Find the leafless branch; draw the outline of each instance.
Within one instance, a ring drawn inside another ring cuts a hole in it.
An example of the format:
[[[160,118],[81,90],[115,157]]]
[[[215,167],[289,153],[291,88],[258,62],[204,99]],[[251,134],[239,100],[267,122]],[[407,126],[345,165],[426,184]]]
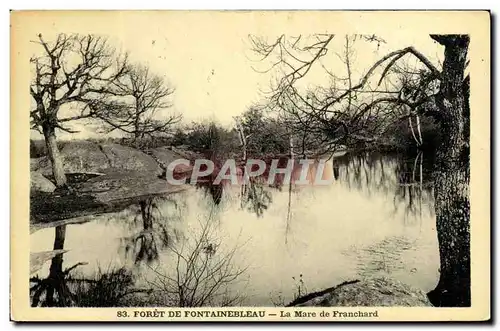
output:
[[[87,105],[108,92],[108,87],[123,76],[127,67],[127,54],[118,55],[105,38],[93,35],[73,35],[59,34],[56,40],[52,42],[45,40],[40,33],[37,40],[32,42],[41,45],[42,52],[30,60],[33,66],[33,79],[30,85],[30,93],[37,106],[30,112],[31,116],[32,128],[40,130],[43,126],[60,129],[69,132],[74,132],[59,123],[93,117],[95,113],[83,113],[88,109]],[[59,111],[61,106],[70,103],[74,103],[82,110],[80,115],[59,119]]]
[[[109,103],[116,99],[115,96],[121,96],[120,100],[116,102],[113,108],[106,112],[98,112],[97,117],[103,120],[110,127],[110,131],[117,129],[132,135],[135,139],[156,133],[166,132],[170,127],[181,119],[180,115],[170,115],[165,118],[157,118],[157,114],[166,110],[172,106],[170,99],[174,92],[174,89],[166,84],[163,78],[150,72],[149,68],[141,65],[134,65],[127,68],[126,73],[111,86],[108,95],[110,99]]]
[[[295,38],[289,43],[283,34],[274,42],[268,43],[261,38],[251,37],[254,52],[261,55],[260,60],[271,62],[270,68],[280,75],[268,96],[268,108],[288,114],[289,122],[296,130],[306,131],[327,145],[359,140],[364,141],[376,139],[374,130],[381,127],[379,122],[400,117],[397,113],[391,114],[391,110],[403,106],[410,110],[404,116],[422,110],[421,106],[432,101],[435,95],[429,89],[431,82],[440,80],[441,76],[440,70],[426,57],[412,46],[390,52],[371,65],[357,83],[353,83],[352,69],[353,44],[358,38],[367,42],[386,43],[383,39],[374,35],[356,35],[352,37],[346,36],[344,52],[335,54],[346,65],[347,77],[340,77],[327,68],[321,58],[327,55],[333,35],[319,36],[312,38]],[[416,78],[421,84],[411,84],[412,96],[402,91],[409,86],[402,81],[402,74],[397,72],[398,64],[408,54],[417,59],[426,70],[420,69]],[[305,88],[296,83],[308,73],[315,62],[324,69],[332,81],[329,87],[318,86]],[[370,87],[370,83],[380,68],[381,72],[375,88]],[[347,88],[338,88],[336,82],[341,82]]]
[[[150,282],[155,292],[162,296],[167,297],[170,304],[174,306],[183,307],[216,306],[222,306],[234,303],[241,299],[236,295],[229,295],[228,286],[237,281],[247,269],[235,267],[235,255],[240,246],[236,246],[228,250],[224,250],[222,241],[214,235],[212,219],[204,222],[200,222],[200,232],[178,248],[174,247],[169,248],[174,260],[175,266],[171,272],[150,266],[156,276]]]

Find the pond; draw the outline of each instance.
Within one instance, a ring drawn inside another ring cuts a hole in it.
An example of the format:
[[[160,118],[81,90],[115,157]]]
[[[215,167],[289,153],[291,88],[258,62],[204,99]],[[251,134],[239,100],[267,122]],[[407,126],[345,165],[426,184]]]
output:
[[[299,295],[333,286],[342,282],[368,276],[387,275],[428,292],[435,287],[439,276],[439,257],[435,221],[431,175],[432,159],[421,154],[411,156],[398,154],[362,153],[335,158],[328,163],[335,177],[334,183],[327,186],[304,186],[290,191],[286,187],[280,189],[254,185],[247,190],[246,199],[241,199],[241,188],[233,187],[224,191],[221,198],[214,199],[209,190],[195,188],[168,198],[149,201],[142,212],[152,216],[152,225],[141,220],[141,208],[135,206],[111,216],[99,217],[85,224],[70,225],[56,238],[54,228],[39,230],[30,236],[31,253],[63,248],[69,252],[48,262],[33,275],[44,280],[54,269],[64,270],[81,263],[71,271],[75,279],[95,279],[96,275],[123,268],[133,275],[133,288],[147,291],[138,293],[141,299],[130,304],[175,305],[190,304],[169,298],[178,295],[177,276],[181,275],[186,281],[185,291],[193,291],[193,283],[198,287],[197,304],[216,305],[270,306],[286,304]],[[202,286],[214,286],[214,275],[221,284],[213,293],[203,292]],[[191,270],[188,261],[195,265]]]

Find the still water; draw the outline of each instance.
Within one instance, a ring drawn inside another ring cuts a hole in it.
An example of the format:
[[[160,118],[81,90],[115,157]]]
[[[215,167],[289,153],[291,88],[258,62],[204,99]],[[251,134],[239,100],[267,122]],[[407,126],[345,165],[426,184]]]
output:
[[[203,244],[212,251],[206,253],[231,257],[231,267],[239,273],[237,279],[230,282],[224,290],[237,296],[239,305],[272,305],[290,302],[298,294],[320,290],[348,280],[359,279],[365,276],[387,275],[426,291],[433,289],[438,281],[439,259],[429,161],[422,156],[384,155],[376,153],[348,155],[329,161],[336,179],[331,186],[293,188],[291,195],[287,188],[256,187],[247,202],[242,202],[239,188],[224,190],[220,204],[215,206],[213,197],[205,189],[195,189],[175,195],[166,200],[157,200],[148,206],[154,217],[153,230],[145,231],[138,206],[110,216],[100,217],[89,223],[67,226],[64,244],[63,268],[68,268],[78,263],[87,263],[76,268],[82,277],[91,277],[99,270],[110,270],[124,266],[133,272],[138,288],[158,286],[158,274],[167,275],[176,270],[178,256],[188,257],[204,229],[209,234]],[[31,252],[53,250],[55,233],[52,227],[31,234]],[[35,274],[41,278],[48,276],[50,261]]]

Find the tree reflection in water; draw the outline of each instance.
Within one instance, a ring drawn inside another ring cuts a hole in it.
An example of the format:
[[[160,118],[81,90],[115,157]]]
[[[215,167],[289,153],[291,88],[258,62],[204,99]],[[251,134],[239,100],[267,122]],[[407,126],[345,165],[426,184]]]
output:
[[[404,208],[405,222],[422,215],[423,210],[433,214],[432,171],[433,159],[430,155],[426,160],[422,151],[415,155],[395,154],[390,155],[373,152],[365,152],[367,153],[349,154],[334,160],[334,173],[336,178],[351,189],[355,189],[370,196],[381,193],[393,197],[394,215],[403,207]]]
[[[262,180],[256,179],[250,179],[248,184],[242,185],[241,192],[241,203],[240,205],[242,209],[246,209],[250,212],[255,213],[258,217],[262,217],[264,213],[268,208],[272,202],[272,194],[270,190]]]
[[[433,214],[432,179],[432,156],[419,153],[412,156],[399,154],[387,155],[376,153],[348,154],[333,160],[333,173],[337,185],[344,185],[363,194],[393,196],[394,214],[404,207],[405,222],[417,219],[426,208]],[[78,277],[78,267],[86,263],[82,262],[64,268],[62,253],[52,258],[48,276],[44,279],[37,276],[30,278],[31,287],[30,292],[32,306],[64,307],[68,306],[95,307],[115,306],[127,298],[128,294],[144,291],[134,289],[134,279],[130,271],[122,268],[107,272],[98,271],[95,277]],[[186,204],[185,197],[176,195],[170,197],[145,199],[137,205],[131,207],[123,214],[117,215],[120,220],[120,224],[124,224],[134,234],[122,239],[123,249],[136,263],[153,261],[159,258],[162,249],[182,238],[173,225],[177,220],[182,220]],[[239,203],[241,208],[262,217],[273,201],[273,188],[269,187],[265,181],[254,179],[240,188]],[[55,227],[54,250],[64,250],[66,226]],[[114,217],[110,222],[117,222]]]
[[[43,306],[53,307],[54,306],[69,306],[73,303],[74,299],[68,287],[67,280],[69,273],[76,265],[66,270],[63,270],[63,254],[59,254],[52,258],[49,274],[47,278],[43,279],[36,277],[31,277],[30,282],[35,284],[29,289],[32,296],[32,307]],[[53,248],[55,250],[60,250],[64,248],[64,244],[66,231],[66,225],[55,227],[55,236]]]
[[[172,222],[181,217],[180,214],[181,210],[180,206],[181,202],[173,198],[168,197],[157,197],[145,199],[139,202],[138,206],[132,206],[130,212],[134,215],[133,222],[128,221],[128,226],[135,230],[139,227],[140,231],[130,237],[122,238],[122,246],[124,249],[125,255],[134,259],[135,263],[145,262],[150,263],[158,259],[160,251],[166,248],[178,239],[180,235],[178,231],[172,226]],[[174,213],[169,215],[167,213],[173,210]],[[124,217],[124,219],[132,219],[129,217]]]
[[[80,262],[66,269],[63,268],[63,252],[52,258],[48,276],[45,278],[41,278],[37,275],[30,278],[30,294],[32,307],[69,307],[73,306],[80,307],[111,307],[120,306],[123,299],[134,293],[147,291],[140,289],[134,289],[135,282],[132,273],[122,268],[105,272],[99,270],[94,277],[90,278],[79,277],[75,274],[75,270],[80,266],[88,263]],[[60,250],[64,249],[66,233],[66,224],[55,228],[54,250]]]
[[[369,196],[373,195],[382,194],[393,197],[394,215],[404,206],[405,223],[411,218],[419,215],[427,208],[428,212],[433,213],[432,174],[433,157],[429,156],[425,158],[423,152],[419,152],[413,155],[399,153],[385,154],[374,152],[365,152],[361,153],[349,153],[343,156],[333,159],[333,178],[339,183]],[[251,178],[247,184],[240,187],[240,208],[262,217],[273,201],[272,196],[274,190],[281,191],[283,186],[278,180],[275,186],[269,186],[263,178]],[[201,186],[212,199],[215,205],[219,205],[223,198],[224,185],[214,185],[204,182]]]

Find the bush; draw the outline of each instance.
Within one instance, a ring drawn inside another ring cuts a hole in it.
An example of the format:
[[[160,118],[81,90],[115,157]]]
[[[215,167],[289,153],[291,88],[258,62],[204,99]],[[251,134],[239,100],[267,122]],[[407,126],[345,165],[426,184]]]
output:
[[[131,272],[123,268],[104,273],[99,269],[97,273],[93,279],[87,279],[79,281],[73,280],[72,292],[75,302],[75,306],[80,307],[117,307],[125,305],[127,297],[138,292],[144,292],[144,290],[134,289],[134,279]]]
[[[231,157],[233,154],[238,152],[240,148],[237,133],[233,130],[229,130],[219,125],[213,121],[208,122],[194,123],[193,124],[186,136],[186,142],[190,150],[201,153],[208,157],[216,159],[217,158],[222,158]]]
[[[99,268],[95,275],[91,278],[87,278],[77,272],[75,277],[74,269],[87,263],[78,263],[65,270],[62,269],[62,258],[59,257],[52,261],[51,270],[49,276],[43,280],[37,277],[29,278],[32,285],[30,289],[32,307],[104,307],[112,307],[129,306],[134,300],[133,294],[148,292],[151,290],[135,288],[135,281],[131,271],[121,268],[104,272]]]
[[[236,263],[236,256],[241,246],[227,247],[217,233],[217,228],[210,216],[208,220],[200,221],[198,230],[193,229],[183,243],[177,247],[172,246],[168,248],[172,257],[172,264],[165,268],[149,266],[154,273],[154,279],[148,281],[153,290],[158,302],[162,301],[166,306],[183,307],[196,307],[209,306],[216,307],[235,306],[243,300],[241,293],[231,293],[231,286],[241,281],[241,278],[247,269],[239,267]]]

